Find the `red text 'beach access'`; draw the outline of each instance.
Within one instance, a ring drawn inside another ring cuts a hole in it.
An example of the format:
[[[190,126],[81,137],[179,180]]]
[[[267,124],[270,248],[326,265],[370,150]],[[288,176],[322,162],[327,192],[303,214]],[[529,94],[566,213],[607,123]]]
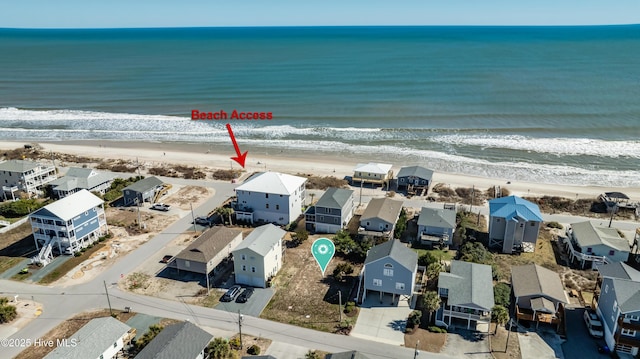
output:
[[[272,112],[240,112],[234,109],[230,115],[225,111],[221,110],[217,112],[203,112],[193,109],[191,115],[191,120],[226,120],[230,119],[235,120],[272,120],[273,116]]]

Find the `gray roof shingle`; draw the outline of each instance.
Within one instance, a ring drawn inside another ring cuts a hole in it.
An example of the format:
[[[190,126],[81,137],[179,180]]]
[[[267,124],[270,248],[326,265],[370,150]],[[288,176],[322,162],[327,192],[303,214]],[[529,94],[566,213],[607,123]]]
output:
[[[640,272],[626,264],[621,262],[614,262],[598,266],[597,268],[600,274],[604,277],[624,279],[640,282]]]
[[[179,253],[176,258],[203,263],[207,263],[216,256],[219,252],[227,247],[237,236],[242,234],[243,231],[231,229],[221,226],[217,226],[206,231],[194,241],[186,248]]]
[[[94,318],[86,324],[71,336],[69,342],[73,342],[73,338],[77,342],[77,346],[59,346],[45,357],[47,359],[55,359],[98,358],[105,350],[109,348],[128,332],[132,328],[127,325],[112,317]]]
[[[84,189],[88,189],[88,190],[111,180],[115,177],[105,173],[95,172],[91,169],[87,168],[74,168],[69,169],[65,176],[48,183],[54,187],[54,190],[65,191],[69,191],[77,188]]]
[[[23,173],[41,166],[39,163],[31,161],[21,160],[11,160],[0,163],[0,170],[5,171],[12,172]]]
[[[595,227],[591,221],[586,221],[582,222],[570,224],[575,238],[578,243],[582,248],[590,246],[603,245],[622,251],[630,252],[629,242],[620,236],[615,228],[596,226]]]
[[[237,246],[234,252],[243,249],[249,249],[258,254],[264,256],[270,251],[273,246],[285,236],[286,232],[280,228],[274,225],[269,223],[256,228]]]
[[[391,258],[412,272],[417,266],[418,257],[417,253],[410,249],[398,240],[392,239],[388,241],[372,247],[368,252],[364,264],[366,265],[382,258],[390,257]]]
[[[397,175],[398,178],[403,177],[410,176],[414,176],[422,179],[426,179],[430,181],[432,180],[433,172],[432,170],[425,168],[421,166],[410,166],[408,167],[402,167]]]
[[[546,296],[562,303],[567,303],[566,297],[562,283],[558,274],[548,269],[535,264],[527,264],[529,265],[513,266],[511,269],[511,278],[513,290],[516,297],[533,296]]]
[[[394,223],[397,221],[401,211],[403,203],[402,201],[395,200],[387,198],[373,198],[368,204],[364,212],[361,217],[360,221],[364,221],[370,219],[378,218],[390,223]]]
[[[143,193],[162,185],[164,183],[156,177],[152,176],[153,177],[148,177],[138,181],[122,189],[123,193],[126,190],[134,191],[139,193]]]
[[[417,224],[419,225],[432,227],[443,228],[455,228],[456,224],[456,212],[453,210],[440,208],[438,209],[422,207]]]
[[[441,272],[438,281],[438,287],[448,289],[448,297],[447,301],[449,305],[455,305],[486,310],[491,310],[495,304],[494,300],[492,276],[492,267],[488,265],[452,260],[450,273]]]
[[[353,195],[354,191],[348,189],[334,188],[332,187],[327,189],[325,193],[321,197],[315,205],[317,207],[329,208],[342,209],[344,206]]]
[[[134,358],[139,359],[187,359],[196,358],[209,343],[214,336],[190,322],[182,322],[167,326]]]
[[[636,312],[640,312],[640,282],[614,278],[612,280],[616,298],[619,307],[622,314]]]

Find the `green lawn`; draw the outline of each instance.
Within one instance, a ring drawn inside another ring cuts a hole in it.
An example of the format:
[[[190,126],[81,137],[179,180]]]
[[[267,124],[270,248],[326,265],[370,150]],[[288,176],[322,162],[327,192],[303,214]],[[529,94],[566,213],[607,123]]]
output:
[[[23,257],[14,257],[0,256],[0,273],[2,273],[16,265],[24,259]]]
[[[432,253],[436,258],[440,258],[440,260],[449,261],[453,259],[455,255],[455,251],[445,250],[434,249],[430,250],[417,248],[412,248],[414,251],[418,253],[418,257],[428,252]]]

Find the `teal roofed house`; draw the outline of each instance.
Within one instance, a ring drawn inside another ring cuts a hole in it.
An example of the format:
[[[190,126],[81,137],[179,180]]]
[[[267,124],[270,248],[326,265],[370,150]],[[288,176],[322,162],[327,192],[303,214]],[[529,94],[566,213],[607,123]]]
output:
[[[535,244],[537,240],[542,219],[542,216],[537,205],[517,196],[508,196],[489,201],[490,210],[489,233],[489,247],[502,247],[502,253],[512,253],[516,251],[534,252]]]

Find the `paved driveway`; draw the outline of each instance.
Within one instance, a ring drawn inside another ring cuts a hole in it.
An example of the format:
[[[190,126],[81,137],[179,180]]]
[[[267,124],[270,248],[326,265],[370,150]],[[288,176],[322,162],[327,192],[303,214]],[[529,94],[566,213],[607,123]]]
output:
[[[275,293],[274,288],[254,288],[254,292],[253,294],[246,303],[226,302],[221,302],[214,307],[216,309],[222,310],[238,314],[238,310],[242,314],[257,317],[258,318]],[[225,293],[221,292],[220,297]]]
[[[601,359],[609,356],[605,354],[600,354],[597,350],[598,345],[604,345],[604,340],[592,338],[588,333],[586,326],[582,317],[585,308],[569,307],[565,310],[567,321],[567,340],[562,345],[562,350],[566,359]]]
[[[366,300],[360,308],[360,313],[356,323],[350,334],[351,336],[397,345],[404,345],[404,332],[406,325],[406,320],[408,316],[412,311],[407,300],[401,300],[399,303],[391,304],[391,295],[385,296],[381,305],[378,295],[372,293]]]
[[[552,328],[540,328],[536,331],[533,330],[524,332],[518,332],[518,338],[521,350],[521,355],[522,359],[551,359],[556,358],[565,359],[561,346],[561,340]]]
[[[458,358],[466,357],[491,359],[493,358],[490,351],[488,338],[486,333],[464,329],[453,329],[447,335],[446,343],[441,352],[442,354],[446,354]]]
[[[310,349],[308,348],[281,342],[275,341],[271,343],[271,344],[265,352],[264,355],[270,355],[276,358],[281,359],[300,359],[305,358],[306,354]]]

